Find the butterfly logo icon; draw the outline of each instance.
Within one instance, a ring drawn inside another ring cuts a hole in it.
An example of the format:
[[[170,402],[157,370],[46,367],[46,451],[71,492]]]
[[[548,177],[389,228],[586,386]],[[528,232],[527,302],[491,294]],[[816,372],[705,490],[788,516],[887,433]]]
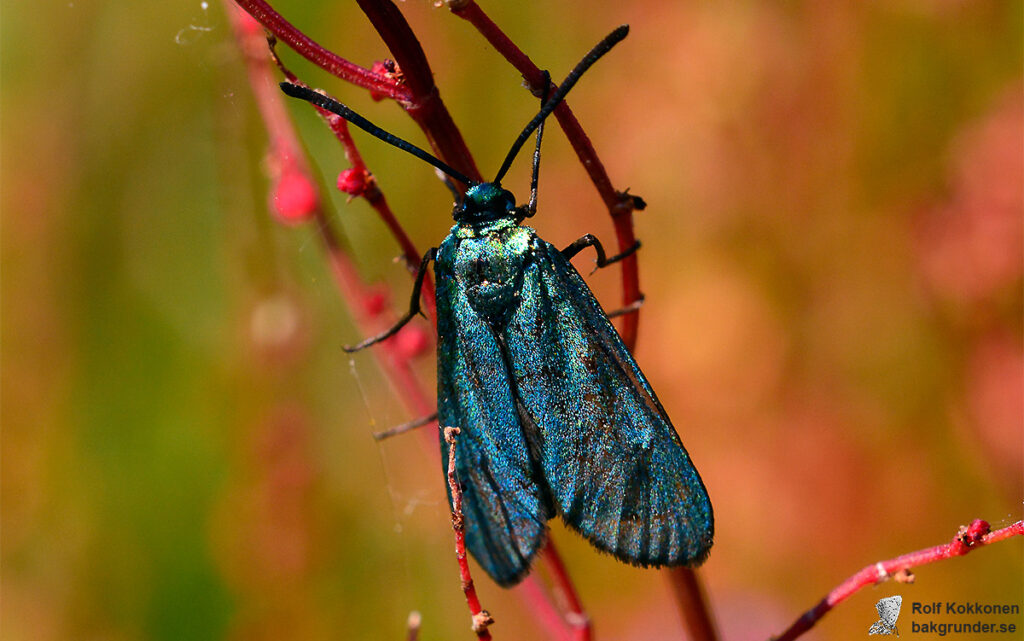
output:
[[[876,603],[876,607],[880,620],[872,624],[868,632],[869,635],[879,634],[884,635],[896,634],[899,638],[899,634],[895,624],[900,612],[902,601],[902,596],[898,595],[882,598]]]

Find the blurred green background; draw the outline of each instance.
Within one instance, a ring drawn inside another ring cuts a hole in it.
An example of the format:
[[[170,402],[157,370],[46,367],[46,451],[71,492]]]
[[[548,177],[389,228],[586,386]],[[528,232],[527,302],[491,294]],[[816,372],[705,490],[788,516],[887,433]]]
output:
[[[558,78],[617,23],[630,22],[632,35],[582,81],[569,100],[620,190],[628,187],[651,205],[636,217],[644,305],[637,355],[704,476],[716,508],[717,543],[702,573],[726,639],[762,639],[780,631],[842,579],[869,563],[950,539],[959,525],[983,517],[999,528],[1021,518],[1024,361],[1020,342],[1024,153],[1021,1],[757,2],[485,2],[481,5],[532,58]],[[280,226],[268,213],[263,160],[267,141],[221,4],[73,2],[5,4],[2,23],[2,635],[4,639],[399,639],[411,609],[423,613],[422,639],[470,638],[436,454],[414,435],[377,444],[370,433],[410,419],[368,353],[349,358],[339,347],[360,338],[334,286],[313,228]],[[399,4],[427,51],[444,99],[487,176],[536,107],[517,75],[468,24],[426,0]],[[1022,602],[1020,539],[918,570],[916,585],[885,584],[862,592],[831,614],[806,638],[845,639],[865,636],[879,597],[904,594],[903,632],[909,631],[909,601]],[[555,524],[554,533],[601,639],[679,638],[682,628],[663,575],[618,564]],[[548,128],[536,228],[558,247],[589,231],[611,242],[611,222],[559,129]],[[421,249],[437,243],[450,227],[450,196],[427,166],[364,136],[357,140],[400,220]],[[321,44],[365,67],[389,55],[353,2],[279,2],[274,6]],[[364,202],[348,202],[333,189],[333,217],[368,282],[387,286],[399,307],[410,289],[393,241]],[[292,68],[393,131],[421,143],[422,136],[401,110],[332,79],[285,51]],[[495,638],[541,638],[544,633],[518,593],[499,589],[477,572],[482,601],[497,619]],[[302,136],[329,186],[347,161],[310,110],[292,105]],[[588,279],[607,308],[619,306],[619,273],[611,268]],[[525,199],[529,164],[524,156],[504,183]],[[434,385],[431,353],[416,362],[426,389]]]

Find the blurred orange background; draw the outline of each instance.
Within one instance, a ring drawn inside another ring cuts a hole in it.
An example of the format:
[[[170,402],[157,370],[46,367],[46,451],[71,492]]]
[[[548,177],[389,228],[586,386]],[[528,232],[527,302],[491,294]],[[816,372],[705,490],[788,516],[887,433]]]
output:
[[[704,477],[715,507],[717,542],[702,574],[725,639],[762,639],[779,632],[848,575],[875,561],[946,541],[975,517],[1001,528],[1022,517],[1024,420],[1021,306],[1024,222],[1024,98],[1021,1],[894,0],[889,2],[563,2],[480,3],[514,41],[558,80],[614,25],[630,23],[631,36],[590,71],[568,99],[619,189],[630,188],[650,205],[636,216],[644,305],[636,354]],[[411,419],[367,353],[349,357],[339,347],[360,338],[331,280],[315,230],[281,226],[267,212],[266,138],[221,4],[79,2],[7,5],[2,23],[2,627],[3,639],[398,639],[410,610],[423,613],[422,639],[470,638],[437,456],[414,435],[376,443],[370,433]],[[468,24],[426,0],[399,4],[423,44],[445,101],[484,174],[490,176],[537,105],[514,72]],[[878,598],[902,593],[906,631],[911,600],[1022,604],[1023,543],[1018,539],[918,570],[915,585],[889,583],[865,590],[827,616],[807,639],[850,639],[866,635]],[[680,638],[683,630],[663,574],[620,565],[554,523],[552,530],[601,639]],[[588,232],[614,244],[610,219],[557,125],[545,137],[539,212],[531,225],[558,247]],[[356,141],[402,223],[421,249],[437,244],[450,227],[450,195],[428,166],[359,133]],[[368,282],[386,286],[396,309],[406,305],[410,284],[393,241],[364,201],[349,202],[331,187],[332,216]],[[318,42],[364,67],[389,55],[354,2],[278,2],[273,6]],[[422,135],[401,110],[332,79],[282,47],[291,68],[388,129],[422,144]],[[544,637],[525,602],[475,573],[497,639]],[[306,145],[329,187],[347,163],[340,148],[308,108],[290,105]],[[588,278],[606,308],[620,305],[619,272],[611,268]],[[530,163],[524,154],[504,184],[526,199]],[[416,362],[427,390],[434,385],[430,352]]]

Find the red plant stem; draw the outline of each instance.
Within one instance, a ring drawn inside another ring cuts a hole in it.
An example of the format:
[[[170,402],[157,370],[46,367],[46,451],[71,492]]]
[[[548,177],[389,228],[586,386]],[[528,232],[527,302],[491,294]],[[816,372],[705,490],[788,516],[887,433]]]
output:
[[[304,34],[279,14],[265,0],[234,0],[244,9],[272,33],[310,61],[338,78],[397,101],[423,130],[434,153],[470,178],[479,180],[479,173],[462,137],[441,99],[421,48],[403,16],[389,0],[359,0],[360,7],[384,38],[402,71],[402,82],[356,65],[326,49]]]
[[[327,252],[333,276],[344,300],[348,301],[358,325],[365,335],[371,335],[391,326],[394,320],[390,314],[380,313],[374,314],[365,312],[365,306],[358,303],[370,299],[375,293],[363,283],[353,262],[343,250],[336,234],[323,212],[318,210],[316,225]],[[436,398],[426,393],[410,365],[409,358],[398,350],[394,342],[384,341],[379,349],[373,351],[385,374],[412,416],[423,416],[431,414],[436,406]],[[432,429],[420,431],[428,441],[431,449],[436,447]],[[437,425],[436,420],[431,425]]]
[[[592,636],[592,627],[590,618],[584,610],[580,599],[553,542],[550,538],[546,541],[541,557],[547,566],[556,586],[561,592],[566,604],[565,621],[573,632],[572,638],[578,641],[589,641]]]
[[[248,19],[236,8],[228,4],[227,8],[235,28],[235,35],[244,56],[250,84],[275,154],[286,155],[295,168],[314,182],[297,136],[275,81],[263,34],[244,28],[243,19]],[[343,300],[347,302],[358,328],[368,335],[390,326],[393,320],[387,314],[371,312],[366,302],[374,298],[375,292],[363,283],[353,262],[346,253],[321,205],[319,203],[313,213],[315,226],[324,245],[333,278]],[[434,411],[436,401],[425,393],[409,363],[408,357],[399,351],[394,343],[385,342],[380,349],[373,352],[389,381],[398,392],[409,412],[415,416],[428,415]]]
[[[633,197],[615,190],[604,166],[597,155],[589,138],[565,101],[554,110],[554,114],[607,208],[613,220],[620,251],[624,251],[635,244],[632,216],[636,203]],[[473,0],[449,0],[449,8],[454,14],[470,22],[498,52],[521,73],[535,93],[543,87],[544,76],[541,71],[522,50],[518,48]],[[635,254],[621,260],[623,287],[623,306],[629,306],[642,298],[639,286],[637,260]],[[620,333],[626,345],[632,350],[635,346],[638,329],[638,312],[623,315]]]
[[[277,88],[265,54],[265,40],[246,26],[247,15],[225,2],[225,7],[232,21],[234,32],[245,62],[249,83],[262,119],[267,130],[271,146],[275,153],[286,157],[296,164],[298,170],[312,180],[311,172],[298,142],[298,138],[287,111],[279,97]]]
[[[815,606],[806,612],[779,636],[773,637],[774,641],[791,641],[810,629],[829,611],[864,587],[882,582],[901,572],[905,572],[911,568],[967,554],[976,549],[1016,536],[1024,535],[1024,521],[1019,521],[1005,528],[995,531],[989,531],[989,523],[979,519],[972,522],[970,526],[962,527],[950,543],[940,545],[902,555],[893,559],[869,565],[847,579],[833,590]]]
[[[397,62],[410,96],[403,106],[407,112],[422,129],[436,155],[470,179],[481,181],[480,173],[459,131],[444,104],[434,81],[434,77],[421,46],[401,12],[390,0],[357,0],[360,6],[382,38]]]
[[[462,509],[462,493],[456,475],[456,438],[460,431],[458,427],[444,427],[444,437],[449,446],[447,473],[447,479],[452,499],[452,520],[455,539],[456,556],[459,566],[461,583],[473,621],[472,628],[479,639],[491,639],[488,627],[493,621],[488,613],[482,609],[470,572],[465,544],[465,536],[464,519]]]
[[[372,176],[356,146],[345,119],[316,105],[312,105],[326,122],[344,148],[347,157],[356,171],[365,176],[366,185],[359,195],[367,201],[378,214],[400,246],[405,263],[412,275],[416,276],[421,260],[421,256],[409,237],[394,215],[383,193]],[[428,314],[436,324],[436,306],[434,284],[428,273],[424,278],[421,291],[421,295],[426,305]],[[276,54],[273,40],[269,40],[271,56],[278,67],[289,81],[298,85],[308,87],[308,85],[299,79],[287,68]]]
[[[719,638],[715,624],[711,616],[711,611],[704,588],[697,575],[695,570],[686,567],[668,568],[666,573],[675,594],[690,641],[717,641]]]
[[[406,102],[411,96],[408,90],[390,78],[354,64],[321,46],[303,33],[286,20],[267,3],[262,0],[235,0],[244,10],[278,38],[304,57],[334,76],[351,83],[400,102]]]
[[[318,111],[326,118],[331,129],[343,146],[355,170],[363,172],[368,176],[368,184],[360,195],[373,207],[398,243],[407,268],[415,275],[421,261],[422,256],[391,210],[384,195],[364,163],[352,137],[346,120],[317,106]],[[434,303],[433,282],[428,273],[423,284],[423,293],[432,311]]]
[[[405,263],[411,274],[415,279],[422,257],[418,253],[414,245],[393,213],[382,192],[374,181],[362,195],[375,210],[398,242],[402,250]],[[436,326],[436,302],[434,282],[428,271],[423,280],[421,292],[421,298],[426,307],[426,313]]]
[[[557,638],[569,641],[573,640],[573,634],[562,614],[556,609],[550,597],[532,573],[526,576],[516,589],[519,594],[529,605],[529,611],[537,620],[538,627],[545,630],[557,632]]]

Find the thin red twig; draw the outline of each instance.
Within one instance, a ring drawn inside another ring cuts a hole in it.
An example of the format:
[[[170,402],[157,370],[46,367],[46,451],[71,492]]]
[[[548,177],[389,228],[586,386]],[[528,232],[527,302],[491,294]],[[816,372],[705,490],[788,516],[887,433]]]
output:
[[[372,174],[359,158],[346,121],[335,114],[328,114],[329,125],[348,152],[355,152],[355,157],[350,153],[355,173],[363,175],[363,188],[356,193],[350,192],[365,199],[377,213],[401,248],[403,260],[412,277],[416,276],[422,257],[406,232],[397,219]],[[428,316],[436,323],[436,305],[433,279],[428,272],[424,277],[421,294]]]
[[[590,618],[583,608],[581,601],[571,579],[553,542],[549,538],[545,543],[541,558],[547,566],[555,585],[561,593],[566,604],[564,619],[572,633],[572,638],[576,641],[589,641],[592,637],[592,626]]]
[[[360,6],[388,45],[401,68],[401,73],[383,74],[354,64],[321,46],[303,33],[279,14],[265,0],[234,0],[274,35],[313,63],[335,76],[371,91],[375,95],[396,100],[423,130],[434,153],[470,178],[479,179],[479,173],[460,133],[443,103],[433,81],[433,77],[419,44],[404,18],[390,0],[360,0]]]
[[[556,118],[612,217],[620,252],[634,246],[636,240],[633,228],[632,211],[643,208],[643,201],[626,193],[615,190],[605,168],[588,137],[567,103],[563,101],[553,112]],[[541,71],[484,12],[473,0],[449,0],[448,5],[453,14],[470,22],[501,55],[521,73],[534,93],[539,96],[546,78]],[[621,261],[623,289],[623,308],[643,299],[639,286],[639,275],[636,255],[631,255]],[[632,350],[635,346],[638,329],[639,313],[631,313],[622,317],[620,333],[626,345]]]
[[[472,617],[472,628],[479,639],[492,639],[487,627],[494,622],[489,613],[481,607],[470,572],[465,544],[465,532],[462,508],[462,493],[456,475],[456,438],[460,432],[459,428],[445,426],[444,431],[444,438],[449,447],[447,478],[452,500],[452,521],[455,538],[456,557],[459,565],[461,583]]]
[[[285,19],[263,0],[235,0],[244,10],[278,38],[304,57],[336,77],[384,96],[402,102],[409,100],[411,96],[409,90],[391,78],[355,64],[326,49],[307,36]]]
[[[717,641],[719,637],[714,621],[711,615],[711,609],[704,589],[695,570],[685,567],[667,568],[666,573],[676,596],[676,602],[681,612],[690,641]]]
[[[251,27],[249,16],[226,2],[226,7],[234,25],[236,38],[243,53],[252,90],[269,137],[276,165],[288,164],[287,171],[300,175],[312,185],[316,185],[293,126],[278,89],[263,33]],[[379,300],[379,293],[362,281],[352,260],[345,251],[322,206],[323,199],[317,198],[312,202],[309,214],[323,243],[333,278],[343,300],[347,302],[357,325],[365,334],[372,334],[390,326],[393,320]],[[394,341],[389,341],[378,350],[374,350],[374,355],[392,386],[398,391],[409,412],[418,417],[434,411],[435,400],[425,392],[410,364],[411,353]]]
[[[556,638],[566,641],[571,641],[573,637],[573,631],[569,626],[565,619],[555,606],[550,596],[534,575],[530,574],[526,576],[520,584],[515,588],[520,597],[529,604],[529,611],[536,620],[539,628],[552,632]]]
[[[407,112],[422,129],[436,155],[470,179],[480,181],[480,174],[461,134],[444,105],[434,81],[434,77],[421,46],[401,12],[390,0],[358,0],[359,5],[387,45],[399,66],[405,87],[409,90],[410,98],[403,106]]]
[[[339,178],[339,187],[352,196],[362,197],[373,207],[401,248],[403,259],[412,276],[416,276],[421,260],[421,256],[412,241],[393,213],[384,195],[366,165],[351,135],[347,120],[317,105],[312,105],[328,125],[345,150],[346,156],[352,164],[352,168],[341,173],[348,178],[347,185],[343,187]],[[421,294],[426,305],[428,314],[436,323],[436,304],[433,280],[428,273],[423,280]],[[271,35],[267,39],[271,57],[281,72],[290,82],[305,87],[309,87],[285,66],[275,51],[276,39]]]
[[[967,554],[976,549],[1016,536],[1024,535],[1024,521],[1019,521],[1003,529],[992,531],[986,521],[977,519],[968,526],[962,526],[951,542],[902,555],[891,560],[878,562],[864,568],[844,581],[812,608],[806,612],[779,636],[773,637],[774,641],[791,641],[810,629],[829,611],[864,587],[885,581],[895,576],[906,577],[911,568]]]

